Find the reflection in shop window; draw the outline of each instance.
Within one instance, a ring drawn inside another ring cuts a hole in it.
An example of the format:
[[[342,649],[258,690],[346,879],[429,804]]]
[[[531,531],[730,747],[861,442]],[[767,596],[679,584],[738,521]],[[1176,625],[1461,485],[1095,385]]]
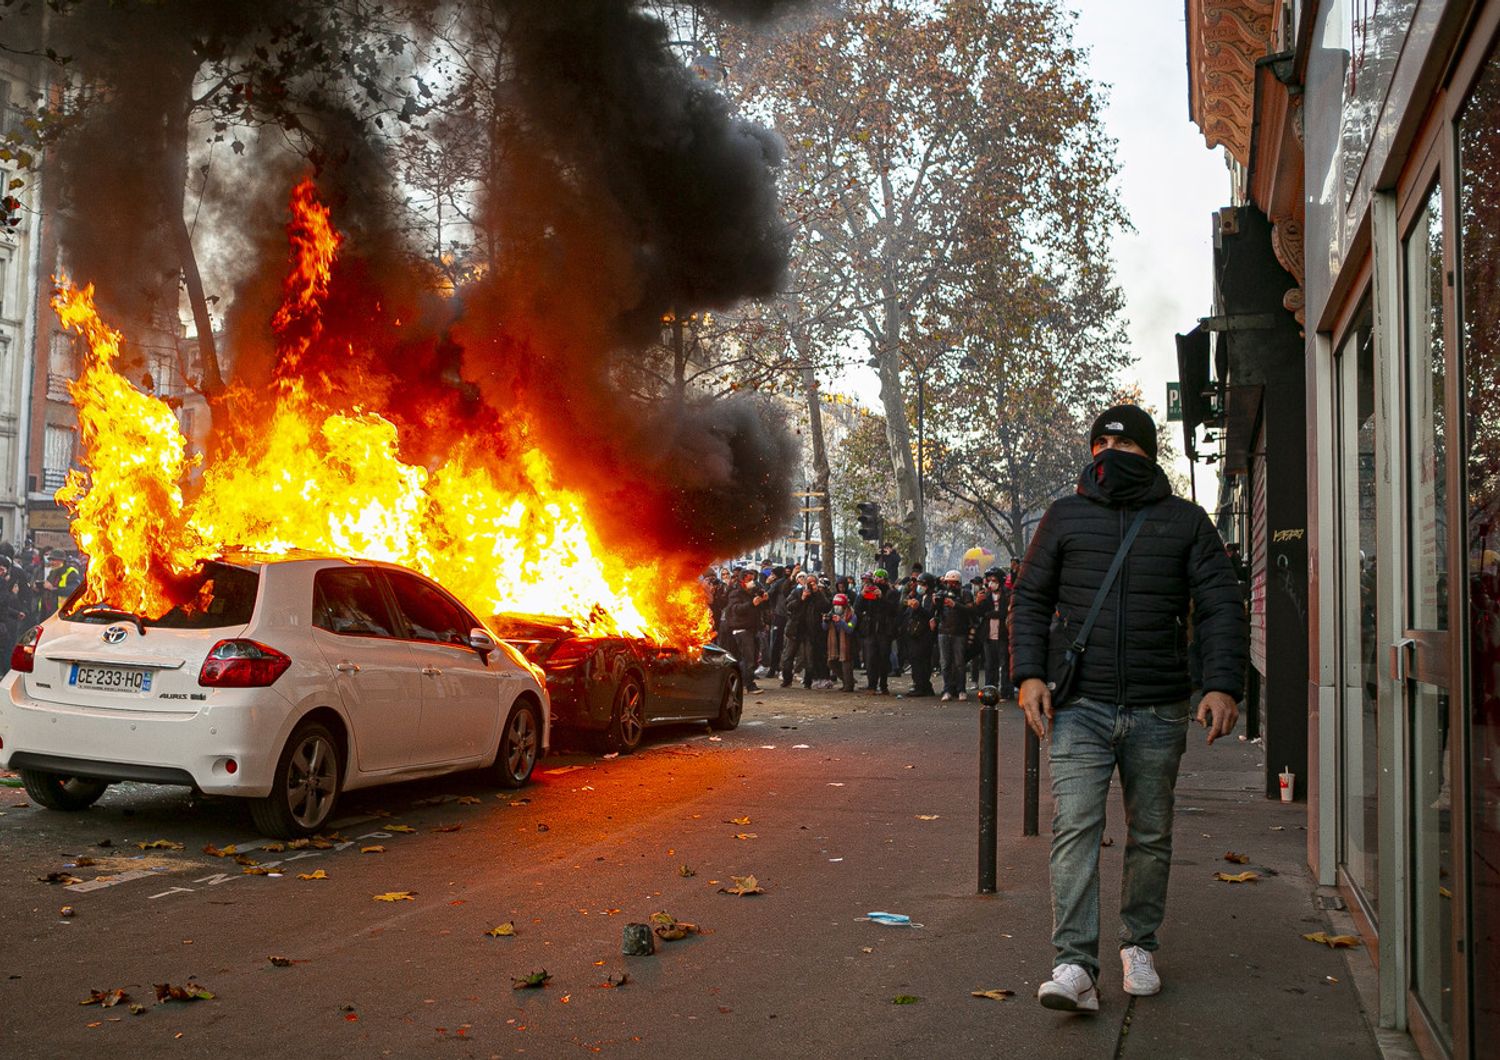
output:
[[[1448,629],[1447,600],[1447,520],[1445,384],[1443,201],[1440,187],[1434,187],[1405,244],[1405,267],[1408,358],[1409,429],[1408,454],[1411,597],[1410,627],[1422,629]]]
[[[1468,691],[1470,823],[1469,875],[1473,939],[1472,952],[1474,1042],[1494,1041],[1500,1034],[1500,1007],[1494,1003],[1500,988],[1500,399],[1500,224],[1500,64],[1493,53],[1459,119],[1460,175],[1459,223],[1465,413],[1465,484],[1468,591]]]

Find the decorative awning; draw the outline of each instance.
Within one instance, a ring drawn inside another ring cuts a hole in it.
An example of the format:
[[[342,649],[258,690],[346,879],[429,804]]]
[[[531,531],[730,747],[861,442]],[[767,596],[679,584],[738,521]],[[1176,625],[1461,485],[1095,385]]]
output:
[[[1201,128],[1209,147],[1224,146],[1238,163],[1248,166],[1254,116],[1256,63],[1272,50],[1276,0],[1185,0],[1190,108],[1190,119]]]

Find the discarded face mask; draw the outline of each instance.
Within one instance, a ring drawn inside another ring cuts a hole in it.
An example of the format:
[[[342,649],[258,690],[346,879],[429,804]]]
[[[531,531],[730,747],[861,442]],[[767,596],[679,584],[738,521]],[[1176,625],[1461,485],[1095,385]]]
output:
[[[913,922],[908,915],[886,912],[877,911],[867,913],[861,920],[878,923],[884,926],[891,926],[921,928],[922,924]]]

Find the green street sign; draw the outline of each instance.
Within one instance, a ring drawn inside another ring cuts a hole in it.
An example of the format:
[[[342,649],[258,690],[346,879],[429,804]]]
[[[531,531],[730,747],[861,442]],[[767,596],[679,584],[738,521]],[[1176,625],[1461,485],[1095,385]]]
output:
[[[1170,381],[1167,384],[1167,421],[1172,422],[1181,422],[1183,418],[1181,387],[1180,382]]]

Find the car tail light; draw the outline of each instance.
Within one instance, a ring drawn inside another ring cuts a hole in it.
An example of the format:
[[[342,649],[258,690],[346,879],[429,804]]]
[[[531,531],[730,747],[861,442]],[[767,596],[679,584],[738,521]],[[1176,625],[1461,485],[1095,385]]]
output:
[[[43,628],[39,625],[34,627],[17,643],[12,652],[10,660],[10,669],[24,673],[33,673],[35,650]]]
[[[261,643],[246,639],[227,639],[220,641],[211,649],[200,670],[199,685],[207,687],[265,687],[273,684],[291,664],[291,657]]]
[[[540,656],[539,661],[549,672],[573,668],[581,664],[593,650],[593,644],[588,640],[576,638],[567,638],[556,642],[552,648]]]

